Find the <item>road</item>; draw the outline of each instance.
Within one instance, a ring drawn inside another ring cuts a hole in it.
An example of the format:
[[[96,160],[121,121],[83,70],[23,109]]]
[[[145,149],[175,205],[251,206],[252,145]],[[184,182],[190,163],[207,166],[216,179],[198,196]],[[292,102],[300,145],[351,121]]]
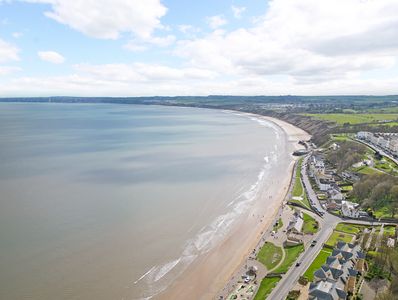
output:
[[[394,158],[394,157],[378,146],[370,143],[366,141],[358,139],[355,139],[355,141],[362,143],[375,150],[376,151],[377,151],[382,155],[387,157],[397,164],[398,166],[398,160]]]
[[[309,198],[312,202],[312,205],[317,208],[320,212],[324,212],[324,216],[321,218],[317,218],[320,226],[319,232],[314,236],[313,240],[317,240],[317,244],[313,247],[308,247],[299,257],[297,261],[302,263],[296,268],[294,264],[285,275],[281,279],[278,284],[267,298],[271,300],[284,300],[295,285],[301,275],[303,275],[318,254],[338,223],[343,221],[349,223],[373,225],[383,224],[379,222],[373,222],[358,220],[342,219],[329,213],[321,206],[314,190],[312,189],[305,166],[308,160],[309,156],[308,156],[303,159],[302,179]]]
[[[329,215],[325,215],[321,229],[315,237],[314,240],[317,240],[317,244],[313,247],[309,247],[302,253],[298,259],[299,262],[301,262],[300,266],[296,267],[293,264],[287,273],[283,276],[281,280],[275,288],[267,298],[273,300],[284,300],[287,296],[289,292],[294,286],[298,280],[301,275],[304,274],[308,267],[310,266],[314,259],[320,251],[323,245],[327,240],[340,219],[332,215],[327,214]]]
[[[307,165],[310,155],[309,155],[304,158],[302,165],[301,173],[302,175],[302,180],[305,191],[306,189],[308,199],[309,199],[311,206],[314,207],[320,212],[326,213],[326,212],[321,205],[318,199],[314,190],[313,189],[308,177],[306,165]]]

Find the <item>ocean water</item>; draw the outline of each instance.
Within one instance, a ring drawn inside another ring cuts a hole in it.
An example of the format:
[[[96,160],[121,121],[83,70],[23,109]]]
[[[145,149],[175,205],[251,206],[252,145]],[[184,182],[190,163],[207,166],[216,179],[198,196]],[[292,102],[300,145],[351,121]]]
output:
[[[282,131],[271,123],[252,117],[222,111],[188,108],[128,105],[92,104],[44,104],[0,103],[0,299],[140,299],[154,296],[165,289],[201,255],[205,254],[225,238],[240,218],[244,218],[260,193],[264,183],[272,176],[272,172],[285,156],[286,141]]]

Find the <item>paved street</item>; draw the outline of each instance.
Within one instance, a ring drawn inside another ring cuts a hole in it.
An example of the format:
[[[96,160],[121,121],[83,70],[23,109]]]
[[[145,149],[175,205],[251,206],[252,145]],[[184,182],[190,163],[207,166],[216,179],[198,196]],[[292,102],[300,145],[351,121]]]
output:
[[[378,146],[370,143],[366,141],[358,139],[355,139],[356,141],[364,144],[376,151],[377,151],[382,155],[387,157],[393,161],[397,164],[398,164],[398,160],[394,158],[394,157]]]
[[[308,247],[300,256],[297,261],[301,263],[297,268],[294,264],[287,273],[283,275],[282,279],[267,298],[271,300],[284,300],[287,296],[290,290],[292,290],[301,275],[304,274],[307,269],[320,251],[323,245],[328,239],[331,234],[338,223],[343,221],[348,223],[363,224],[375,225],[383,223],[347,219],[349,220],[342,219],[329,213],[323,209],[319,202],[315,192],[311,186],[305,166],[308,160],[309,156],[304,158],[302,170],[302,178],[309,200],[312,201],[312,205],[317,208],[320,212],[324,212],[323,218],[317,217],[320,227],[320,231],[312,238],[318,242],[314,247]]]

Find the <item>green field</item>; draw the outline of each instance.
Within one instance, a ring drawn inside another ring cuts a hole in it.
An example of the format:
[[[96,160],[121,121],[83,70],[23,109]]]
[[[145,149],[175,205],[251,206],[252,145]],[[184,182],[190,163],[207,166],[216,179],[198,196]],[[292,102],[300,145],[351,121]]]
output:
[[[318,226],[318,222],[312,217],[309,215],[305,213],[303,213],[303,217],[304,223],[303,228],[302,230],[304,234],[312,234],[317,232],[319,228]]]
[[[325,244],[331,247],[334,247],[338,241],[341,241],[349,243],[352,241],[353,235],[341,232],[334,231],[328,240]]]
[[[280,277],[265,277],[261,282],[260,286],[254,298],[254,300],[263,300],[270,294],[273,289],[281,279]]]
[[[340,223],[336,226],[335,230],[341,232],[351,234],[356,234],[360,232],[361,230],[362,229],[366,227],[366,226],[359,225],[346,223]]]
[[[379,108],[375,108],[366,110],[367,112],[372,113],[398,113],[398,106],[393,107]]]
[[[304,251],[304,247],[301,243],[300,245],[289,247],[284,248],[285,252],[285,258],[282,263],[277,269],[273,270],[273,273],[285,273],[287,272],[289,268],[298,257],[300,253]]]
[[[295,180],[292,192],[292,196],[295,197],[302,197],[302,200],[299,200],[291,199],[290,202],[299,204],[300,205],[305,207],[306,208],[310,209],[310,205],[303,187],[301,180],[301,168],[303,159],[301,158],[297,163],[296,173]]]
[[[398,114],[391,113],[387,114],[374,113],[356,114],[349,114],[339,113],[337,114],[306,114],[304,115],[312,117],[316,119],[334,122],[341,125],[348,123],[352,125],[356,124],[369,123],[376,123],[380,125],[387,125],[379,122],[380,121],[392,121],[398,119]]]
[[[278,247],[273,244],[269,242],[266,242],[259,252],[257,256],[257,260],[264,264],[268,270],[270,270],[274,268],[280,262],[282,257],[282,252],[283,254],[281,247]]]
[[[310,281],[312,281],[314,276],[314,272],[320,268],[326,261],[327,257],[331,255],[332,251],[332,250],[325,248],[323,248],[319,253],[312,263],[309,267],[304,274],[304,278],[305,277]]]
[[[301,180],[301,168],[303,159],[300,159],[297,164],[295,180],[295,183],[293,189],[292,195],[296,197],[302,196],[304,191],[303,188],[303,186]]]

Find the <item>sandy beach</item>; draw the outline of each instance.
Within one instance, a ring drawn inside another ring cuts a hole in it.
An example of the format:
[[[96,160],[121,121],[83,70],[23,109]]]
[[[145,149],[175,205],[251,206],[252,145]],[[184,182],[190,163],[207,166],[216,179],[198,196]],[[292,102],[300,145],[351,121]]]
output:
[[[247,214],[247,218],[239,221],[237,225],[229,234],[226,239],[208,253],[199,257],[171,286],[162,293],[156,296],[155,299],[214,299],[225,286],[231,278],[242,265],[258,242],[261,237],[261,233],[267,229],[271,224],[277,213],[286,195],[290,182],[296,157],[290,155],[291,160],[285,169],[278,172],[267,185],[260,197]],[[302,148],[298,143],[299,140],[308,140],[311,136],[301,129],[281,120],[269,117],[254,115],[250,115],[273,123],[283,130],[287,143],[285,151],[292,151]]]

